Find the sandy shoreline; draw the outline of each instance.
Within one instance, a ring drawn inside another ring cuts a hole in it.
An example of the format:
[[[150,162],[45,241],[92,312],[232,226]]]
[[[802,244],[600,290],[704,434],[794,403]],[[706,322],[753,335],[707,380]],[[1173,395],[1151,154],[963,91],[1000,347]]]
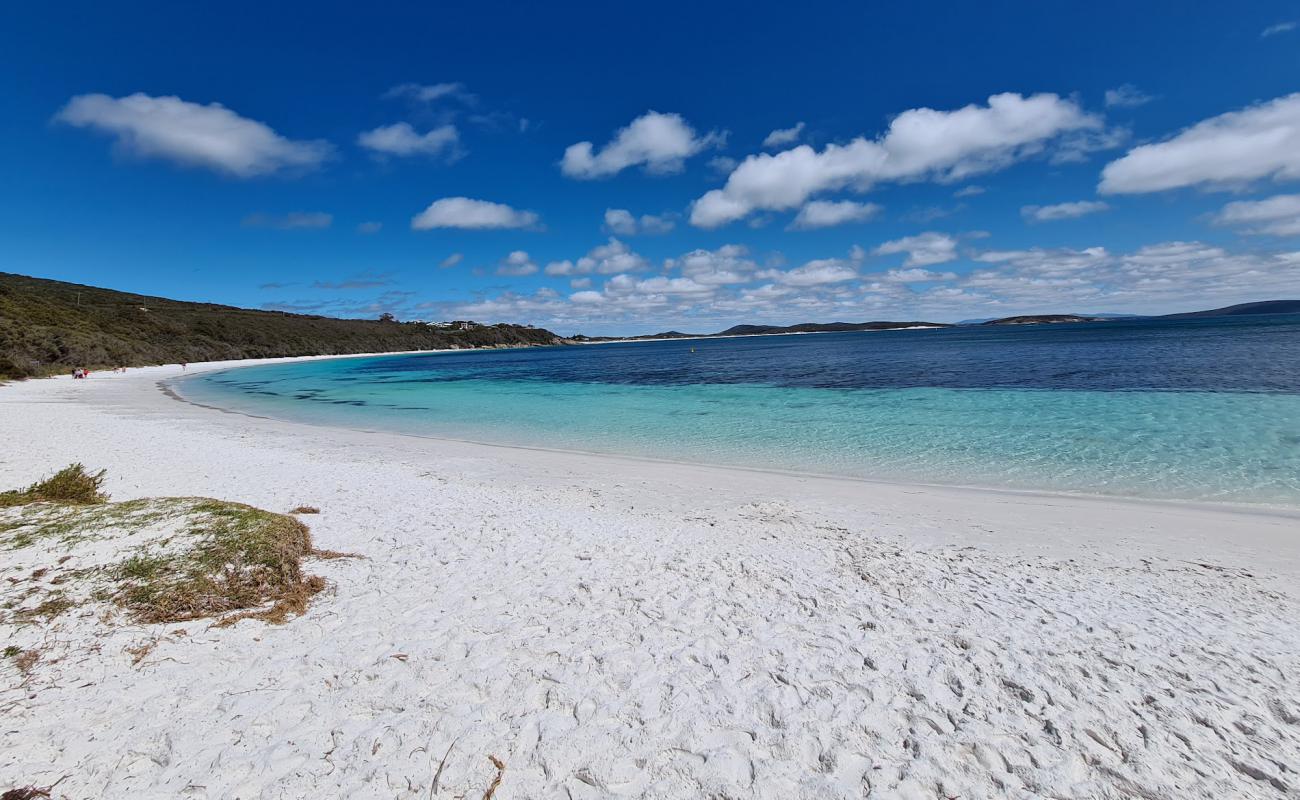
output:
[[[1300,573],[1300,515],[1290,512],[872,483],[335,430],[225,413],[172,400],[156,386],[180,368],[162,367],[0,386],[0,420],[10,442],[0,459],[0,487],[21,486],[74,460],[107,470],[114,498],[202,494],[282,511],[304,502],[323,509],[310,523],[320,546],[365,554],[366,560],[312,564],[332,584],[303,617],[278,628],[250,621],[220,631],[200,625],[107,628],[90,615],[66,615],[41,628],[1,625],[3,644],[40,641],[50,654],[26,682],[8,662],[0,666],[0,787],[53,784],[68,797],[429,797],[435,767],[450,748],[435,796],[480,796],[495,774],[489,754],[507,764],[497,797],[1294,797],[1300,789],[1300,607],[1293,588]],[[150,658],[135,666],[123,649],[146,637],[161,637]],[[190,372],[249,363],[190,365]]]

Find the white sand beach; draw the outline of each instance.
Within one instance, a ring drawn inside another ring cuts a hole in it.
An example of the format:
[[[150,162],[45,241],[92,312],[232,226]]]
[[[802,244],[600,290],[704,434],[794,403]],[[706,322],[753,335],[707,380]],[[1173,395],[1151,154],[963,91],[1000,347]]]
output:
[[[304,614],[285,623],[138,625],[92,603],[46,624],[0,624],[0,646],[40,650],[28,675],[5,658],[0,667],[0,788],[55,785],[51,796],[73,798],[481,798],[501,771],[495,798],[1207,798],[1300,798],[1300,515],[1295,512],[864,482],[503,447],[309,426],[236,414],[177,401],[159,390],[180,368],[160,367],[0,386],[0,489],[26,485],[74,461],[106,470],[112,499],[206,495],[282,512],[304,503],[321,508],[308,522],[318,545],[365,558],[307,562],[329,584]],[[16,551],[0,551],[0,593],[14,598],[33,569]],[[153,644],[138,664],[128,649]]]

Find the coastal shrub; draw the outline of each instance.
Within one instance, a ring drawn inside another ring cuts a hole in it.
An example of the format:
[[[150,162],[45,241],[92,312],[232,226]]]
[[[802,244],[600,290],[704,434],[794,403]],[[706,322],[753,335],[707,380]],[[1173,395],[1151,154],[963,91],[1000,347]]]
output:
[[[74,463],[44,480],[36,482],[25,489],[0,492],[0,508],[39,502],[47,502],[77,505],[93,505],[108,501],[108,495],[100,491],[106,474],[106,469],[90,474],[81,463]]]
[[[283,622],[289,614],[302,614],[310,598],[324,588],[324,579],[303,574],[300,560],[314,553],[308,528],[294,518],[241,504],[214,500],[201,500],[192,508],[195,516],[184,536],[191,544],[182,550],[171,545],[138,552],[119,564],[113,574],[120,585],[113,598],[142,623],[165,623],[246,611],[222,622],[226,624],[252,616],[272,622]]]
[[[291,514],[320,514],[320,509],[313,506],[301,505],[296,507],[289,512]]]
[[[135,622],[168,623],[204,617],[220,617],[219,626],[252,617],[277,624],[305,611],[310,600],[326,586],[322,578],[304,573],[303,558],[348,558],[351,554],[314,550],[308,528],[295,518],[238,503],[195,497],[140,499],[110,504],[98,489],[103,473],[90,475],[77,464],[60,473],[65,479],[44,481],[21,491],[7,493],[7,507],[0,509],[0,547],[10,550],[28,549],[32,568],[26,583],[13,578],[1,588],[0,620],[24,624],[45,622],[89,601],[110,602],[122,608]]]

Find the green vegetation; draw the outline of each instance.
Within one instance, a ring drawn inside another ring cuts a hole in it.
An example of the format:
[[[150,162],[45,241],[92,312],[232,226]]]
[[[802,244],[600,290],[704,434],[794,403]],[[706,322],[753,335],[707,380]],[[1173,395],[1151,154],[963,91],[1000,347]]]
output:
[[[0,272],[0,379],[29,377],[68,372],[79,366],[91,369],[233,359],[418,350],[561,344],[564,340],[547,330],[517,325],[473,325],[438,327],[414,321],[344,319],[171,300]]]
[[[4,507],[41,502],[48,502],[78,505],[90,505],[104,503],[109,497],[100,491],[106,471],[90,474],[81,463],[74,463],[47,479],[34,483],[25,489],[0,492],[0,507]]]
[[[220,625],[251,617],[277,623],[305,611],[309,600],[325,586],[323,579],[303,573],[302,558],[349,558],[349,554],[314,550],[308,528],[295,518],[241,504],[205,498],[159,498],[110,503],[100,489],[105,473],[88,474],[82,465],[75,464],[23,490],[0,493],[0,547],[12,550],[39,547],[43,552],[32,557],[50,559],[22,581],[10,579],[11,599],[5,606],[14,622],[49,620],[89,599],[110,601],[124,608],[139,623],[163,623],[225,615]],[[116,552],[105,553],[102,542],[120,542]]]
[[[118,564],[111,572],[119,587],[112,599],[131,611],[138,621],[149,623],[170,622],[220,615],[273,602],[271,608],[255,615],[271,621],[282,621],[289,612],[302,613],[309,598],[324,587],[323,579],[302,574],[301,559],[313,553],[308,527],[290,517],[236,503],[200,499],[191,506],[190,523],[182,534],[188,546],[177,549],[174,541],[158,547],[144,549]]]

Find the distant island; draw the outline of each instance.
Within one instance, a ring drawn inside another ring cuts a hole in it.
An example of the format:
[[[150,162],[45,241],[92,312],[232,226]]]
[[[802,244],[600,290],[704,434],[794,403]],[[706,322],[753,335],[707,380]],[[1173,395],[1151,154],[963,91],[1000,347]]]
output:
[[[1233,316],[1268,314],[1293,314],[1300,313],[1300,300],[1274,300],[1239,304],[1211,310],[1163,315],[1163,319],[1190,319],[1208,317]]]
[[[441,349],[508,347],[562,344],[568,341],[548,330],[522,325],[484,325],[469,321],[441,322],[400,322],[389,316],[376,320],[345,319],[173,300],[0,272],[0,380],[62,373],[78,367],[94,369],[215,360]]]
[[[825,323],[804,323],[785,326],[741,324],[716,333],[698,334],[668,331],[655,334],[623,337],[593,337],[578,335],[571,338],[578,342],[638,341],[646,340],[715,338],[810,333],[870,331],[910,329],[947,328],[953,324],[919,321],[873,321],[858,323],[837,322]]]
[[[1053,315],[1028,315],[1014,316],[983,321],[980,325],[1016,325],[1039,324],[1074,323],[1083,322],[1101,322],[1115,318],[1070,314],[1057,314]]]

